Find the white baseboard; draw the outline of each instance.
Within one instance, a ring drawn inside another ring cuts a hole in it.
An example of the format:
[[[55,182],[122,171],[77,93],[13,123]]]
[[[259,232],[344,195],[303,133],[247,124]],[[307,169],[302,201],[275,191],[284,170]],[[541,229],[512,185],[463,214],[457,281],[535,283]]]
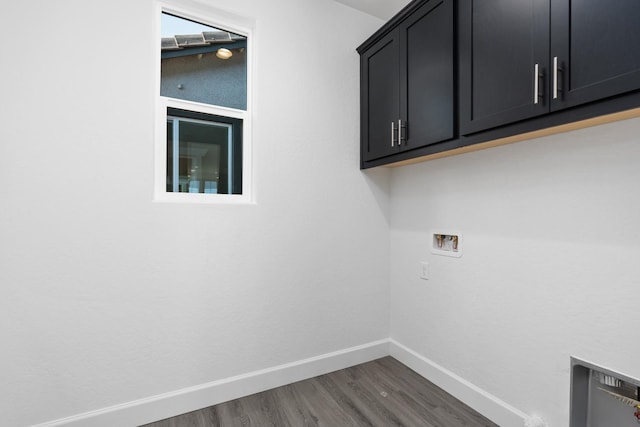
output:
[[[133,427],[181,414],[320,375],[335,371],[390,355],[416,372],[502,427],[520,427],[524,425],[527,415],[423,356],[392,339],[385,339],[366,344],[310,358],[163,394],[40,424],[32,427]]]
[[[504,427],[522,427],[528,416],[524,413],[462,378],[450,371],[392,339],[389,343],[390,355],[419,374],[497,424]]]
[[[60,426],[71,427],[133,427],[174,416],[295,382],[363,363],[389,355],[389,340],[385,339],[366,344],[286,364],[192,387],[73,416],[44,423],[32,427],[56,427]]]

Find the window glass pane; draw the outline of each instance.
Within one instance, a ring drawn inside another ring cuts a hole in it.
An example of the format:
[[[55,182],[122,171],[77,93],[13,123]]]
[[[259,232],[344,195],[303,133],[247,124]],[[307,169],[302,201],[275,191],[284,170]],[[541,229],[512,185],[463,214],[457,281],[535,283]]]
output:
[[[239,109],[246,110],[247,88],[247,38],[221,29],[204,25],[162,12],[161,71],[161,95],[168,97]]]
[[[171,130],[173,138],[167,138],[167,161],[168,165],[167,192],[209,193],[230,194],[233,187],[234,166],[233,155],[233,124],[209,122],[173,117],[168,120],[172,123]]]

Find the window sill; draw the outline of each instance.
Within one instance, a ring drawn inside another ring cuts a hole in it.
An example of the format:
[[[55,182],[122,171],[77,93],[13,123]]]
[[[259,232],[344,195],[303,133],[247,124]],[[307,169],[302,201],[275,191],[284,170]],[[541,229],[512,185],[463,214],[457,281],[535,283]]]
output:
[[[231,195],[227,194],[214,194],[192,193],[170,193],[165,192],[161,193],[155,194],[153,201],[161,203],[202,204],[235,205],[255,205],[255,202],[246,194]]]

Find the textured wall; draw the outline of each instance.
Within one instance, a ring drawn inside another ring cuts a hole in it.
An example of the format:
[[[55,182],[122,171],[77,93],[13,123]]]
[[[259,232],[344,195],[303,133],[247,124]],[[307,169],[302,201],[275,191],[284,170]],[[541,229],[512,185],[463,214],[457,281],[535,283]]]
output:
[[[409,0],[379,0],[375,1],[367,0],[336,0],[336,1],[357,9],[362,10],[372,15],[377,16],[385,21],[388,20],[409,3]]]
[[[255,19],[254,162],[257,204],[249,206],[153,204],[154,47],[152,1],[96,3],[70,1],[13,3],[10,13],[0,15],[2,29],[21,38],[0,48],[8,66],[0,69],[5,86],[0,111],[3,136],[0,146],[0,278],[1,290],[0,412],[6,425],[19,426],[68,416],[362,344],[389,336],[389,254],[391,250],[391,337],[523,411],[542,414],[555,426],[567,425],[570,354],[640,377],[636,356],[640,350],[633,326],[638,324],[640,209],[637,185],[640,180],[640,121],[633,120],[391,170],[391,247],[389,241],[386,171],[358,171],[358,60],[354,48],[382,23],[330,1],[294,0],[216,0],[213,5]],[[430,255],[428,231],[434,228],[460,229],[464,234],[464,256],[458,259]],[[419,280],[419,262],[431,262],[431,281]],[[42,34],[64,43],[58,48],[44,46]],[[289,55],[271,56],[272,46],[279,46]]]
[[[332,1],[298,0],[219,0],[209,4],[255,19],[254,163],[256,204],[243,206],[153,203],[154,59],[154,1],[96,3],[73,0],[54,3],[40,0],[13,4],[10,11],[0,16],[2,31],[22,36],[1,46],[3,59],[8,65],[0,70],[5,87],[0,117],[3,133],[0,149],[0,275],[1,291],[0,411],[3,425],[20,426],[47,421],[307,358],[388,337],[388,228],[383,173],[364,174],[358,170],[358,58],[354,48],[382,23]],[[269,49],[277,45],[289,55],[273,56]]]
[[[640,122],[639,118],[396,169],[391,176],[391,270],[392,338],[522,411],[542,415],[553,426],[568,426],[569,406],[569,358],[571,354],[640,379],[640,344],[633,330],[640,320],[640,204],[638,185],[640,181]],[[429,251],[432,229],[457,229],[464,234],[463,255],[460,259],[433,255]],[[431,280],[419,279],[419,261],[429,261]]]

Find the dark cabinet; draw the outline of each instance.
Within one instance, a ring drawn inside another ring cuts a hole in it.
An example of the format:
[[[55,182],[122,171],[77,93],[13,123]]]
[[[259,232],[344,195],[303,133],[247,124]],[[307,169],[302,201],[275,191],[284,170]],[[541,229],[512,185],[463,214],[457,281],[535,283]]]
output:
[[[413,3],[391,23],[383,28],[358,48],[361,58],[361,157],[364,162],[439,143],[454,138],[454,27],[453,0],[431,0]]]
[[[361,169],[387,164],[401,164],[498,145],[552,133],[630,117],[640,117],[640,0],[435,0],[414,0],[358,48],[361,60]]]
[[[459,2],[460,36],[460,127],[463,135],[511,123],[627,92],[640,88],[640,3],[636,0],[616,0],[609,2],[590,0],[467,0]]]
[[[640,1],[636,0],[567,0],[559,1],[553,0],[551,4],[551,89],[551,110],[553,111],[640,89]]]
[[[548,103],[543,95],[544,87],[543,75],[547,68],[548,54],[549,12],[548,1],[532,0],[465,0],[460,3],[460,55],[461,133],[469,133],[535,116],[548,112]]]
[[[362,104],[361,113],[361,124],[362,154],[366,160],[380,158],[397,152],[399,142],[396,127],[400,117],[400,91],[399,38],[397,29],[384,37],[361,55],[361,100]]]

